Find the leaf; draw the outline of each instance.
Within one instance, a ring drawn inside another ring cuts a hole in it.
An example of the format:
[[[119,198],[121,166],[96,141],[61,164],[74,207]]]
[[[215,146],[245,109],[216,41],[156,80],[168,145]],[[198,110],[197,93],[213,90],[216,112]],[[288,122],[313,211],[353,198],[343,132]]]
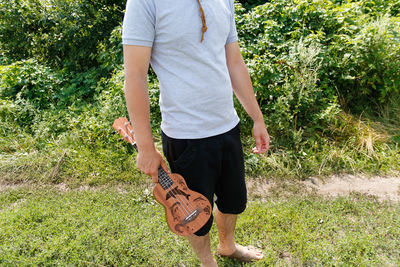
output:
[[[400,145],[400,135],[397,135],[392,137],[393,142],[399,145]]]

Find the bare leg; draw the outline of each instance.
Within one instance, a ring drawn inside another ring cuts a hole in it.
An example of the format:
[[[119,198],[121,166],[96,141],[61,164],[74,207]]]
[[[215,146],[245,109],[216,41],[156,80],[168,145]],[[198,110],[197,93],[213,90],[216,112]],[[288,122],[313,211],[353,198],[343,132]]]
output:
[[[263,258],[263,255],[261,251],[254,250],[249,247],[245,247],[235,244],[234,237],[234,233],[237,217],[237,215],[233,214],[225,214],[219,211],[217,207],[215,209],[215,216],[216,222],[218,229],[219,235],[219,239],[218,254],[225,256],[236,255],[233,257],[247,261],[255,260],[259,260]]]
[[[188,236],[186,237],[192,246],[193,249],[197,255],[201,263],[201,266],[206,267],[217,267],[217,263],[213,256],[211,252],[210,241],[209,234],[204,235],[206,236],[198,236],[194,235]]]
[[[234,231],[236,223],[237,217],[237,215],[231,214],[225,214],[219,211],[217,207],[215,207],[215,215],[216,223],[218,228],[219,240],[219,246],[218,250],[219,253],[224,252],[221,254],[225,255],[229,255],[235,252],[236,248],[234,240]]]

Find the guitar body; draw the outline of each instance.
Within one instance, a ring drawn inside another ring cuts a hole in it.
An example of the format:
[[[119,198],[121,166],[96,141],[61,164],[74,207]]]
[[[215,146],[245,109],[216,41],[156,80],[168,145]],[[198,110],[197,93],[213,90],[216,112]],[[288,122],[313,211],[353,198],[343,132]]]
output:
[[[212,208],[210,203],[206,197],[199,193],[189,189],[183,177],[178,174],[168,174],[159,166],[158,173],[158,180],[153,190],[153,193],[157,201],[164,206],[166,214],[166,218],[168,225],[173,232],[182,236],[187,236],[196,232],[205,225],[211,216]],[[112,127],[128,142],[136,149],[137,149],[132,126],[128,121],[127,118],[122,117],[115,120]]]
[[[182,176],[178,174],[170,174],[169,176],[173,182],[172,186],[166,190],[158,183],[155,185],[153,192],[155,199],[164,206],[166,214],[166,220],[170,229],[175,233],[182,236],[186,236],[197,232],[209,220],[212,211],[210,203],[207,198],[202,195],[201,194],[191,190],[187,187],[186,183]]]

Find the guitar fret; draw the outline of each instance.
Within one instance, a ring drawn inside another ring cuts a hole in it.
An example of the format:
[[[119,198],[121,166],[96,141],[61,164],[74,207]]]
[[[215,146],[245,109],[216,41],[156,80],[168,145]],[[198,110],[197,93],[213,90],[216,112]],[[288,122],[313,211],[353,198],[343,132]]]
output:
[[[212,209],[208,200],[202,195],[186,188],[186,183],[177,176],[173,174],[170,175],[160,167],[158,169],[158,182],[164,191],[160,190],[154,190],[154,195],[157,200],[164,197],[167,200],[172,198],[172,201],[164,202],[160,202],[166,209],[170,209],[182,213],[185,217],[181,220],[177,220],[173,214],[169,217],[169,213],[166,214],[168,225],[173,232],[179,235],[186,236],[192,234],[207,222],[210,217]],[[126,118],[118,118],[113,122],[113,127],[123,138],[123,139],[129,143],[137,150],[137,148],[132,126]],[[190,200],[188,197],[195,193],[197,194],[195,200],[200,202],[193,202],[193,196]],[[180,204],[175,207],[176,203]],[[173,181],[177,179],[176,183]],[[192,224],[195,220],[197,222]],[[174,180],[171,179],[172,176]]]
[[[166,172],[160,167],[158,170],[158,172],[159,182],[162,187],[164,190],[172,186],[173,184],[173,182]]]

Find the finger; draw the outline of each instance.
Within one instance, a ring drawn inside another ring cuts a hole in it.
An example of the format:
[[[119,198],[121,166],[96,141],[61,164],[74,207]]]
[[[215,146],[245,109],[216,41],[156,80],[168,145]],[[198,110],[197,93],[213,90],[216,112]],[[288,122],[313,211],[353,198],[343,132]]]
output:
[[[266,150],[268,151],[270,147],[270,138],[268,134],[266,137]]]
[[[255,140],[259,140],[260,140],[259,145],[258,145],[252,149],[253,153],[258,154],[262,154],[267,152],[269,148],[269,137],[267,136],[263,136]],[[257,141],[256,142],[257,145]]]
[[[152,177],[152,181],[153,183],[157,183],[158,181],[158,168],[155,168],[157,169],[151,171],[149,175]]]
[[[256,136],[255,139],[256,143],[256,147],[257,151],[260,151],[261,149],[262,143],[262,139],[258,136]]]
[[[265,156],[262,154],[265,154],[261,151],[263,150],[258,150],[255,146],[252,150],[252,153],[262,155],[260,156]]]
[[[263,136],[262,139],[262,143],[260,151],[260,153],[266,153],[268,150],[269,146],[269,142],[267,136]]]
[[[165,161],[163,159],[161,162],[161,166],[164,171],[168,174],[170,174],[169,168],[168,167]]]

